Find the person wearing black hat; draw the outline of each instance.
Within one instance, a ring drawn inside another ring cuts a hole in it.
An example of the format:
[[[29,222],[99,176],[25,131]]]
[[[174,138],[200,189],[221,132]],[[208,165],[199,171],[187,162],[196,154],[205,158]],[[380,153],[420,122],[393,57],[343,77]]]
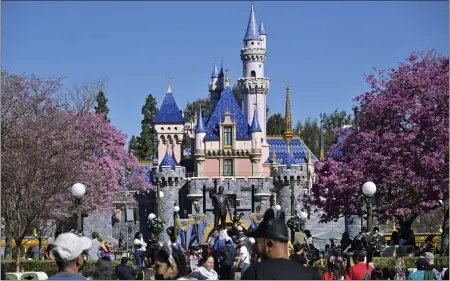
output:
[[[371,278],[372,270],[373,272],[373,267],[366,263],[367,261],[366,254],[365,252],[360,250],[356,250],[353,254],[353,259],[355,264],[349,269],[348,274],[345,279],[348,280],[368,280]]]
[[[264,215],[264,219],[259,225],[257,229],[246,235],[255,238],[256,241],[255,250],[260,257],[262,261],[251,265],[244,273],[241,277],[241,280],[321,280],[318,270],[312,268],[299,266],[299,264],[289,259],[288,252],[289,230],[284,220],[285,214],[282,212],[279,219],[275,218],[275,214],[273,209],[268,209]]]
[[[303,266],[307,267],[307,260],[303,253],[303,245],[299,244],[301,243],[296,243],[294,246],[294,253],[289,257],[291,260],[296,262]]]

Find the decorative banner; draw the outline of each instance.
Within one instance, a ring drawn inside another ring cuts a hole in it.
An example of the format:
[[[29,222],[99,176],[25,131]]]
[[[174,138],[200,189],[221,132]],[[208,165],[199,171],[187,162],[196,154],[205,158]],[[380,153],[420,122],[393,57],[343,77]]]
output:
[[[256,223],[258,225],[261,223],[264,217],[264,214],[260,213],[251,213],[250,215],[250,219],[252,223]]]
[[[189,241],[189,247],[193,244],[200,245],[201,241],[200,242],[200,237],[203,237],[207,215],[203,214],[193,214],[189,216],[192,223],[192,227],[188,230],[186,234],[187,234],[186,240]]]
[[[176,219],[177,227],[184,232],[188,231],[188,230],[192,225],[192,220],[190,219]]]

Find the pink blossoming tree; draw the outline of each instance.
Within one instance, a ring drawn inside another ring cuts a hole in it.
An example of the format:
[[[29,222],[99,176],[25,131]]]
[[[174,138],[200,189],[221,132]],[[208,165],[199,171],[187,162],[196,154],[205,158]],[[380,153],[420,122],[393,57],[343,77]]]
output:
[[[330,157],[326,160],[316,164],[317,182],[311,197],[306,199],[306,203],[323,210],[322,221],[330,221],[345,215],[362,215],[364,201],[361,189],[363,182],[372,181],[377,185],[374,214],[379,221],[396,220],[404,222],[439,206],[439,200],[443,200],[444,204],[445,219],[443,223],[443,249],[448,250],[448,199],[449,151],[449,58],[430,53],[413,53],[406,62],[401,64],[398,68],[387,71],[378,71],[378,75],[370,75],[367,80],[371,87],[371,91],[356,98],[359,110],[358,124],[335,149],[340,149],[342,153],[336,157]]]
[[[1,187],[1,215],[4,219],[6,230],[19,246],[26,235],[30,233],[33,226],[43,218],[58,220],[69,216],[74,212],[70,187],[77,182],[85,184],[87,191],[83,199],[83,207],[86,212],[96,209],[105,210],[114,208],[113,199],[126,190],[121,183],[127,180],[127,185],[139,189],[146,189],[151,187],[145,182],[143,173],[134,173],[130,185],[129,170],[141,170],[136,158],[125,150],[125,135],[121,133],[101,116],[91,113],[80,114],[76,111],[69,111],[57,100],[57,95],[61,89],[61,79],[42,79],[35,76],[25,76],[15,75],[4,72],[2,76],[1,111],[1,146],[2,152]]]

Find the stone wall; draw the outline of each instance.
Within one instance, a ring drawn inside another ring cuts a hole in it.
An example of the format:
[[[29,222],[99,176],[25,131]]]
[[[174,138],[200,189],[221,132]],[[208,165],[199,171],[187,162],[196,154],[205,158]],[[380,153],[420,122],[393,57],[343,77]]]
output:
[[[83,223],[83,231],[85,234],[90,236],[92,232],[97,232],[103,235],[112,237],[112,217],[113,213],[109,211],[102,211],[96,210],[89,214],[89,216],[84,218]]]

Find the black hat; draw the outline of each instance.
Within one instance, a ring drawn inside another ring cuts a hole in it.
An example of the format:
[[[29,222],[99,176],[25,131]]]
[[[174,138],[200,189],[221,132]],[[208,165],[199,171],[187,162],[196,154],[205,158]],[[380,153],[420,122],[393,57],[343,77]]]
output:
[[[356,250],[355,252],[354,250],[353,257],[354,258],[359,261],[364,261],[365,257],[366,257],[366,253],[365,252],[360,250]]]
[[[417,267],[417,270],[424,270],[428,265],[428,261],[424,258],[419,258],[416,263]]]
[[[299,243],[297,243],[292,247],[294,248],[294,252],[296,253],[300,251],[302,248],[303,250],[303,246]]]
[[[284,220],[285,215],[282,212],[280,215],[280,219],[275,218],[275,214],[273,209],[269,209],[265,212],[263,220],[258,226],[255,230],[247,234],[248,237],[258,238],[261,237],[285,243],[289,242],[289,234],[288,228]]]

